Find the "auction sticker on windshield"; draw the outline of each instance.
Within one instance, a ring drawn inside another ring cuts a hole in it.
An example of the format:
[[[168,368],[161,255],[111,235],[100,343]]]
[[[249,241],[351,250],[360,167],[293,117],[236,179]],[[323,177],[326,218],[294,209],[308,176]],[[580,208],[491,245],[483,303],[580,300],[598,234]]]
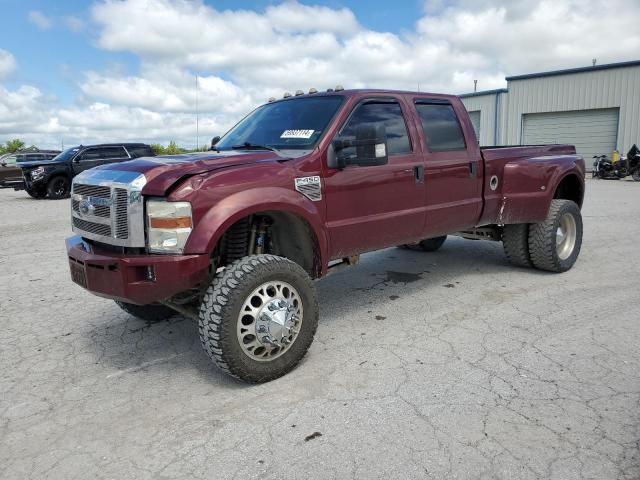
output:
[[[282,134],[280,138],[290,138],[305,139],[309,139],[312,135],[314,132],[314,130],[303,130],[297,129],[299,130],[285,130]]]

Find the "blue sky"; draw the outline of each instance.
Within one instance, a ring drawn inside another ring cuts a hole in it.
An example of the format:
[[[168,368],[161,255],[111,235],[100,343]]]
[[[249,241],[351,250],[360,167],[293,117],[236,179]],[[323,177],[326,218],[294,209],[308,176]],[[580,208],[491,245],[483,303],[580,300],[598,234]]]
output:
[[[349,88],[369,87],[426,90],[448,93],[472,92],[475,79],[481,91],[506,86],[504,76],[554,69],[589,65],[594,57],[602,64],[640,58],[640,3],[636,0],[407,0],[403,1],[293,0],[273,1],[225,0],[1,0],[4,24],[0,32],[0,142],[17,137],[42,146],[99,141],[131,140],[166,143],[173,139],[186,146],[195,145],[195,75],[199,76],[200,131],[218,135],[270,96],[312,87],[322,89],[342,84]],[[601,33],[603,26],[614,26],[619,35]]]
[[[105,68],[121,69],[125,73],[133,74],[139,65],[139,59],[134,55],[123,52],[109,52],[95,47],[95,36],[90,27],[80,32],[74,32],[65,27],[64,21],[70,16],[85,19],[91,16],[89,12],[92,2],[77,0],[53,1],[41,0],[2,0],[4,17],[11,20],[4,23],[0,37],[0,47],[11,51],[20,61],[20,71],[9,84],[27,83],[36,85],[52,93],[65,102],[72,101],[78,93],[74,77],[84,71]],[[405,29],[410,29],[423,12],[423,2],[412,0],[405,1],[401,8],[387,0],[351,1],[332,1],[302,2],[303,3],[328,6],[336,9],[346,7],[352,10],[365,27],[381,31],[399,32]],[[204,2],[218,10],[241,9],[263,11],[266,7],[283,2],[254,0],[221,0]],[[47,29],[40,29],[29,20],[30,11],[41,12],[51,19],[52,25]]]

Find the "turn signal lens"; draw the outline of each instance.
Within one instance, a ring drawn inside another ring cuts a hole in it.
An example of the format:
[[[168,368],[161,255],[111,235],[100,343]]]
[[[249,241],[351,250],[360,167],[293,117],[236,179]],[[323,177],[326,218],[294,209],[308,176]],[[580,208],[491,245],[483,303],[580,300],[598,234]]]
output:
[[[182,253],[193,227],[191,205],[187,202],[170,202],[163,199],[155,198],[147,199],[146,207],[147,207],[148,228],[147,235],[149,252],[154,253],[170,253],[177,254]]]
[[[192,227],[192,221],[191,217],[175,217],[171,218],[155,217],[150,217],[150,228],[167,229],[190,228]]]

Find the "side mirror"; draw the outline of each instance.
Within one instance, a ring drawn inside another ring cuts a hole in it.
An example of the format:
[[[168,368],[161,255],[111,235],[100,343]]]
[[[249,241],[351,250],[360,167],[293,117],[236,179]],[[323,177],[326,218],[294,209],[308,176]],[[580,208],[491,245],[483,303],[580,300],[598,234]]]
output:
[[[219,141],[222,138],[219,136],[214,136],[211,141],[211,145],[210,150],[215,150],[215,146]]]
[[[348,165],[371,166],[383,165],[388,163],[388,155],[386,129],[383,124],[376,124],[372,125],[359,125],[356,129],[355,139],[336,138],[332,143],[332,148],[328,157],[328,166],[331,168],[343,168]],[[345,152],[345,150],[355,146],[355,156],[353,152]]]

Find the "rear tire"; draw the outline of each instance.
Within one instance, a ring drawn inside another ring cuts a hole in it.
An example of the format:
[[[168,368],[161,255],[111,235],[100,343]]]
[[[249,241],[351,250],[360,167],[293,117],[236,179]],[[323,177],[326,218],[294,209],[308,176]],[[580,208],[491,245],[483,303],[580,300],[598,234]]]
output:
[[[156,322],[168,319],[178,314],[177,312],[167,306],[154,304],[142,306],[119,301],[114,302],[123,310],[131,315],[148,322]]]
[[[580,209],[575,202],[568,200],[553,199],[547,217],[543,222],[529,225],[529,248],[532,264],[539,269],[554,272],[563,272],[569,270],[574,264],[579,254],[582,242],[583,226]]]
[[[418,244],[421,249],[426,252],[432,252],[437,250],[443,245],[447,238],[446,234],[445,236],[436,237],[420,241]]]
[[[511,224],[504,226],[502,240],[504,250],[508,260],[512,265],[520,267],[530,267],[533,265],[531,259],[529,249],[529,224]]]
[[[48,181],[47,187],[47,194],[48,198],[55,200],[65,198],[69,196],[69,186],[70,188],[69,179],[65,176],[57,176]]]
[[[235,377],[248,382],[265,382],[281,377],[293,369],[305,355],[312,342],[318,323],[319,311],[312,280],[302,267],[286,258],[270,255],[255,255],[242,258],[234,262],[216,276],[206,292],[200,307],[199,318],[199,333],[204,350],[220,369]]]

